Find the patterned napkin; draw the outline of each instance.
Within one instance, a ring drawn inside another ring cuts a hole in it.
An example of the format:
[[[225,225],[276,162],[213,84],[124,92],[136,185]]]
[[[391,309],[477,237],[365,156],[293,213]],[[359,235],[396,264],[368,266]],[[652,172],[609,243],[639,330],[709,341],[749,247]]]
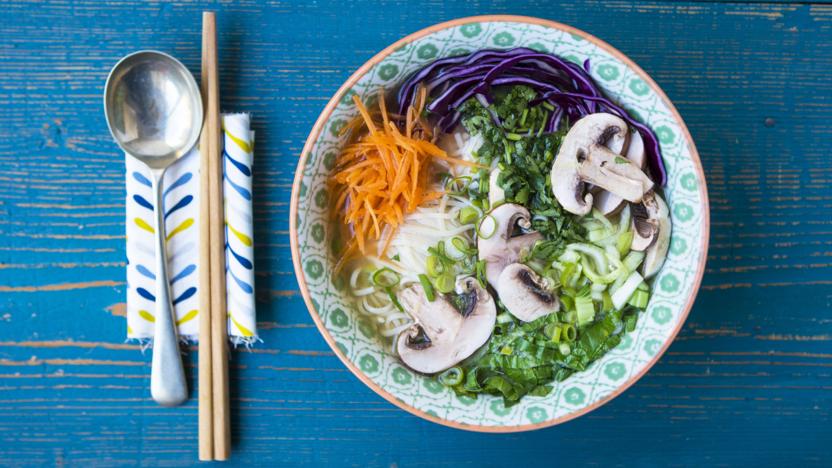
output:
[[[250,131],[250,116],[246,114],[226,114],[222,116],[223,126],[224,199],[226,223],[226,266],[228,333],[232,343],[249,345],[257,341],[254,292],[252,217],[252,170],[254,133]],[[180,338],[190,341],[198,341],[199,281],[199,152],[195,149],[167,170],[163,180],[169,271],[173,301]],[[127,339],[148,340],[152,338],[155,307],[155,266],[153,197],[149,171],[132,157],[126,156],[127,303]]]

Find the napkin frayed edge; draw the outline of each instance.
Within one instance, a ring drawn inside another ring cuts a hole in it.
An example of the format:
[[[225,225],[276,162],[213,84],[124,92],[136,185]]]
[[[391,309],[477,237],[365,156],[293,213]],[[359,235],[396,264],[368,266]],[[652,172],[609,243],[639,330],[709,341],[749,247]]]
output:
[[[257,343],[263,343],[264,341],[258,336],[248,337],[244,337],[229,335],[228,340],[235,350],[242,346],[249,350]],[[146,338],[129,338],[125,339],[124,343],[129,344],[135,344],[139,346],[142,353],[153,347],[153,338],[148,337]],[[190,335],[188,336],[179,336],[179,344],[185,346],[198,345],[199,341],[197,336]]]

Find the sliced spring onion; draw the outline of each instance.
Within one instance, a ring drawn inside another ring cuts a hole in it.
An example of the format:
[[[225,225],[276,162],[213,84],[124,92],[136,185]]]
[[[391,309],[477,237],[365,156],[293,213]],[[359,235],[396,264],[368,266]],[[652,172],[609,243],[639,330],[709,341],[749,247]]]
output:
[[[436,277],[444,272],[444,266],[438,257],[434,255],[428,255],[426,262],[426,266],[427,274],[431,277]]]
[[[617,249],[613,245],[608,245],[604,247],[604,251],[608,261],[612,264],[611,268],[617,268],[616,265],[620,264],[621,256]]]
[[[443,273],[435,278],[434,284],[437,290],[441,293],[446,294],[451,292],[454,290],[455,282],[455,278],[453,274],[449,273]]]
[[[623,274],[624,270],[621,266],[621,261],[616,261],[617,267],[608,273],[602,274],[596,273],[592,268],[587,258],[583,258],[581,263],[584,275],[594,284],[598,284],[605,285],[613,282]]]
[[[438,242],[436,246],[436,252],[437,256],[441,259],[447,259],[445,240]]]
[[[577,297],[575,300],[575,307],[577,315],[577,325],[582,326],[594,321],[595,313],[594,303],[591,297]]]
[[[560,353],[564,355],[564,356],[568,356],[571,352],[571,346],[567,343],[559,343],[559,346],[558,346]]]
[[[611,232],[604,228],[596,228],[587,232],[587,238],[590,242],[597,243],[611,237]]]
[[[643,279],[638,272],[632,272],[628,278],[617,289],[612,292],[611,299],[616,310],[620,310],[626,303],[643,281]]]
[[[486,264],[486,260],[480,260],[476,262],[475,271],[475,275],[479,282],[481,287],[485,288],[487,283]]]
[[[560,298],[564,310],[570,310],[574,309],[574,299],[569,296],[565,295]]]
[[[605,312],[609,312],[613,310],[613,306],[611,297],[608,291],[604,291],[602,294],[602,310]]]
[[[489,239],[496,233],[497,229],[497,223],[495,218],[492,215],[488,214],[483,217],[478,226],[476,231],[479,238],[484,239]]]
[[[404,308],[398,300],[395,293],[394,293],[392,288],[385,288],[385,291],[393,304],[399,311],[404,312],[405,312]]]
[[[457,236],[451,239],[451,244],[458,250],[463,253],[467,255],[473,255],[477,253],[477,249],[471,247],[467,241],[461,237]]]
[[[593,218],[597,220],[610,232],[615,232],[615,229],[610,221],[597,209],[593,208],[591,213]]]
[[[601,272],[605,272],[608,268],[607,257],[602,249],[594,245],[586,243],[573,243],[566,246],[566,250],[572,250],[589,256],[595,264],[596,268]]]
[[[470,176],[458,176],[460,177],[451,178],[445,183],[445,187],[446,191],[454,193],[462,193],[467,189],[470,184],[472,180]]]
[[[461,224],[472,224],[476,222],[479,216],[477,209],[471,206],[464,206],[459,211],[458,217]]]
[[[591,292],[595,293],[596,292],[600,293],[606,290],[606,285],[602,284],[592,284],[590,287]]]
[[[636,289],[636,290],[629,299],[628,303],[634,307],[641,309],[646,308],[649,301],[649,293],[641,289]]]
[[[580,278],[582,271],[582,267],[577,264],[569,262],[564,264],[560,276],[560,284],[567,286],[575,286]]]
[[[521,127],[526,124],[525,123],[527,116],[528,116],[529,108],[525,108],[522,113],[521,118],[519,122],[519,124]]]
[[[376,286],[383,288],[389,288],[398,285],[401,279],[400,275],[388,267],[384,267],[375,271],[372,276],[372,283]]]
[[[458,385],[463,381],[464,376],[464,372],[462,368],[458,367],[452,367],[442,372],[438,377],[438,381],[442,384],[446,386],[451,387]]]
[[[625,255],[630,249],[634,235],[632,230],[626,230],[618,235],[616,239],[616,247],[620,255]]]
[[[548,282],[547,287],[552,290],[556,290],[561,287],[560,276],[557,269],[553,268],[549,268],[543,271],[542,275]]]
[[[565,339],[568,342],[572,342],[576,340],[577,334],[577,329],[573,325],[569,324],[563,324],[562,327],[561,337]]]
[[[579,262],[581,257],[579,253],[573,250],[565,250],[563,254],[557,259],[563,263],[575,263]]]
[[[624,208],[621,211],[619,215],[618,230],[619,233],[623,233],[630,229],[631,212],[629,204],[626,204]]]
[[[418,277],[421,284],[425,292],[427,299],[432,303],[435,299],[435,294],[433,286],[430,281],[428,277],[424,274],[419,274]]]
[[[630,251],[626,256],[623,261],[624,266],[630,271],[636,271],[642,262],[645,257],[645,253],[638,251]]]
[[[549,337],[552,342],[557,343],[560,341],[562,329],[557,323],[552,323],[544,326],[544,334]]]

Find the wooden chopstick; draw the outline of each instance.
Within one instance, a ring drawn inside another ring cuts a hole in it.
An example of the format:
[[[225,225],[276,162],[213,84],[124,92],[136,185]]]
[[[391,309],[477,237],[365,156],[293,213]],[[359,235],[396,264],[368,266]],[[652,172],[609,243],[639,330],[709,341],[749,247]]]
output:
[[[209,176],[210,154],[216,151],[213,147],[217,139],[216,130],[212,131],[217,123],[210,120],[211,112],[204,120],[200,144],[200,232],[199,255],[200,263],[199,286],[200,295],[198,373],[199,384],[198,395],[199,459],[203,461],[214,460],[213,379],[211,316],[211,278],[210,219],[210,185]],[[204,15],[203,22],[201,83],[204,102],[208,103],[210,94],[209,81],[211,56],[215,33],[215,25],[212,14],[210,20]]]
[[[230,425],[227,358],[227,328],[225,266],[225,232],[221,144],[221,125],[219,107],[220,102],[216,31],[216,18],[214,12],[204,12],[203,17],[203,66],[207,67],[207,129],[210,141],[208,157],[209,209],[211,328],[212,359],[212,372],[213,456],[214,460],[227,460],[230,454]]]

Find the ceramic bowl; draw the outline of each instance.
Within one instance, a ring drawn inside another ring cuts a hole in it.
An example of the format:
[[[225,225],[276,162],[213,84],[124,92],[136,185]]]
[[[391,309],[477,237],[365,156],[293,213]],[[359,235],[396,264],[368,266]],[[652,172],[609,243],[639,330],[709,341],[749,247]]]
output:
[[[690,311],[704,271],[709,234],[708,201],[703,171],[692,139],[677,110],[654,81],[630,59],[606,43],[582,31],[566,25],[535,18],[508,16],[470,17],[435,25],[406,37],[383,50],[357,70],[335,94],[314,125],[298,163],[291,200],[291,246],[294,265],[301,292],[314,322],[337,356],[366,385],[392,403],[426,420],[462,429],[493,432],[523,431],[554,425],[582,415],[613,399],[643,376],[670,345]],[[484,48],[510,48],[521,46],[552,53],[580,63],[589,58],[592,76],[606,94],[652,128],[659,139],[669,178],[665,191],[674,226],[667,261],[654,280],[653,295],[634,332],[627,334],[619,346],[594,363],[590,368],[557,384],[547,397],[525,397],[520,403],[506,409],[499,397],[483,396],[475,399],[458,396],[432,379],[415,373],[404,367],[375,332],[370,320],[353,309],[342,286],[331,275],[334,259],[327,222],[328,194],[325,181],[344,142],[338,130],[358,112],[350,99],[354,93],[365,99],[382,88],[392,89],[413,71],[438,58],[462,54]]]

